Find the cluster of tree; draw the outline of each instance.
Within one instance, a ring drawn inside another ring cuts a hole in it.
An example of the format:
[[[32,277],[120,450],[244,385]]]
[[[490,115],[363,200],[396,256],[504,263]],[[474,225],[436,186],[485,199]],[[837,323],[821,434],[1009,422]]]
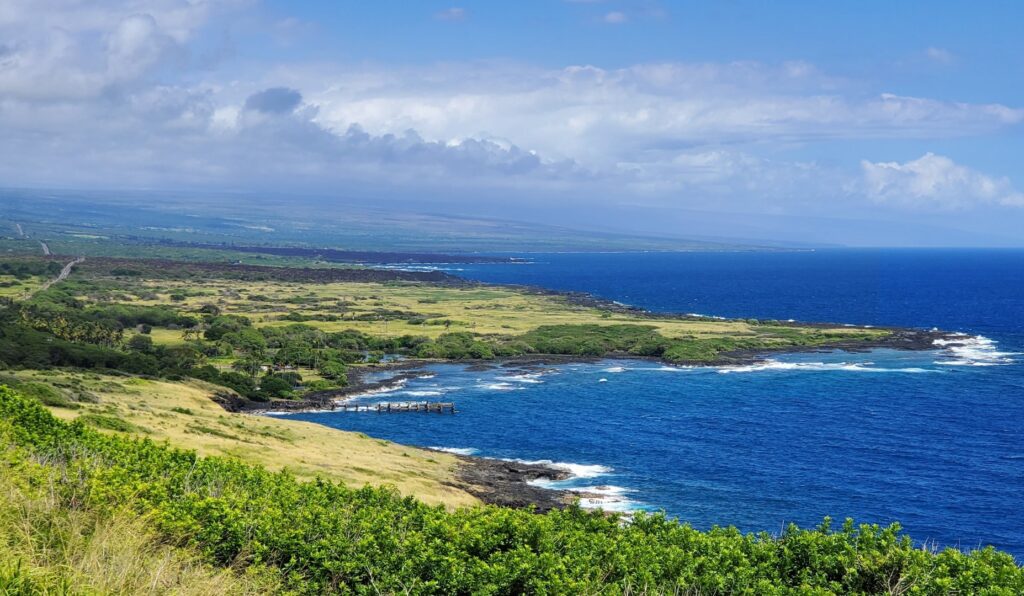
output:
[[[519,340],[527,344],[536,352],[548,354],[560,354],[598,356],[614,353],[629,353],[648,356],[659,356],[667,347],[670,341],[660,334],[655,327],[646,325],[621,324],[611,325],[581,324],[579,325],[556,325],[542,326],[519,337]]]
[[[6,275],[13,276],[19,279],[24,279],[33,276],[54,277],[62,270],[62,265],[55,261],[25,260],[5,260],[0,263],[0,275]]]
[[[466,332],[454,332],[440,335],[436,340],[423,342],[416,348],[416,356],[424,358],[450,359],[454,360],[469,359],[480,359],[487,360],[496,358],[494,347],[491,343],[480,340],[470,333]]]
[[[131,328],[141,325],[151,327],[182,328],[191,328],[196,326],[199,322],[195,317],[183,314],[170,307],[162,306],[144,306],[125,304],[114,304],[112,305],[94,306],[83,309],[82,315],[87,318],[112,325],[118,325],[123,328]]]
[[[850,521],[834,530],[827,519],[818,529],[803,530],[791,525],[780,535],[744,534],[731,527],[699,531],[659,514],[638,514],[627,524],[618,517],[572,508],[543,515],[490,506],[454,510],[429,506],[385,488],[353,489],[324,480],[301,482],[286,473],[275,473],[228,458],[202,457],[155,442],[102,434],[82,424],[61,422],[34,401],[0,387],[0,438],[10,474],[30,474],[50,491],[51,498],[69,508],[134,511],[151,524],[148,529],[169,543],[194,545],[210,564],[241,571],[270,572],[280,577],[289,593],[545,594],[1024,594],[1024,572],[1011,555],[989,547],[964,553],[951,548],[936,552],[916,547],[898,526],[855,525]]]
[[[56,337],[70,342],[91,344],[108,347],[115,347],[120,345],[123,340],[124,328],[118,325],[111,325],[101,321],[90,320],[81,316],[76,316],[75,311],[60,311],[56,312],[28,307],[22,307],[18,309],[21,323],[33,329],[44,331]]]

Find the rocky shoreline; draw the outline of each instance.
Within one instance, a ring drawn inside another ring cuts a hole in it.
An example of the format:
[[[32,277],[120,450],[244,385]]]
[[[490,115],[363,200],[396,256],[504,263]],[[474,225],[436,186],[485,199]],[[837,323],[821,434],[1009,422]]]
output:
[[[572,503],[580,494],[570,491],[545,488],[532,485],[531,481],[542,480],[553,481],[564,480],[570,477],[567,472],[543,465],[461,455],[456,455],[460,464],[456,471],[456,481],[451,485],[466,491],[488,504],[517,508],[533,507],[539,513],[562,508]]]

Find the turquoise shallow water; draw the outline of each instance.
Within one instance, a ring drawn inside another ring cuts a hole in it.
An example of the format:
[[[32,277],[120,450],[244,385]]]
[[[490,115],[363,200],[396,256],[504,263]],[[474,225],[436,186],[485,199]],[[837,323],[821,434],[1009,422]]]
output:
[[[711,314],[938,327],[966,333],[963,346],[938,346],[931,352],[812,353],[775,357],[761,365],[731,368],[678,368],[642,361],[612,361],[544,367],[475,369],[460,365],[431,366],[432,377],[412,380],[388,392],[359,398],[367,402],[417,400],[457,401],[457,416],[302,413],[296,417],[416,445],[442,447],[485,456],[558,462],[575,475],[562,485],[602,495],[588,505],[617,509],[662,509],[698,527],[731,524],[748,531],[778,531],[785,522],[815,525],[826,515],[882,524],[898,520],[916,540],[969,547],[990,543],[1024,558],[1024,356],[1024,251],[828,251],[824,253],[776,253],[604,255],[534,255],[535,265],[473,267],[460,273],[481,279],[587,291],[654,309]]]

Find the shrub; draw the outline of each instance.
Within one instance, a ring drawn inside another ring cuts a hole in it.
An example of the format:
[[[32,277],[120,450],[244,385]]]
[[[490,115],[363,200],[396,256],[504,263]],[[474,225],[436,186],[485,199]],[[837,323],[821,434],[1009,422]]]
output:
[[[116,416],[94,413],[90,413],[79,416],[78,420],[82,422],[101,429],[109,430],[127,433],[138,431],[138,427]]]

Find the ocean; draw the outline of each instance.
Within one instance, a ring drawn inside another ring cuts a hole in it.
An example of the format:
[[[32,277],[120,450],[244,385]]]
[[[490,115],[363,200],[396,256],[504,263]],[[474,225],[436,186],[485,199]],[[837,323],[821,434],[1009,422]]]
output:
[[[825,516],[883,525],[896,521],[919,543],[968,549],[990,544],[1024,558],[1024,250],[821,250],[798,252],[586,254],[529,254],[530,264],[456,266],[452,273],[483,281],[583,291],[652,310],[722,316],[937,328],[970,335],[969,345],[926,352],[809,353],[774,356],[763,364],[738,367],[672,367],[644,361],[609,361],[528,368],[488,368],[449,364],[430,366],[431,376],[395,384],[389,391],[359,398],[367,402],[422,400],[457,401],[458,415],[386,415],[306,412],[289,416],[400,442],[489,457],[552,462],[574,475],[552,487],[581,489],[592,495],[583,505],[622,511],[659,510],[699,528],[731,524],[744,531],[778,532],[788,523],[815,527]]]

